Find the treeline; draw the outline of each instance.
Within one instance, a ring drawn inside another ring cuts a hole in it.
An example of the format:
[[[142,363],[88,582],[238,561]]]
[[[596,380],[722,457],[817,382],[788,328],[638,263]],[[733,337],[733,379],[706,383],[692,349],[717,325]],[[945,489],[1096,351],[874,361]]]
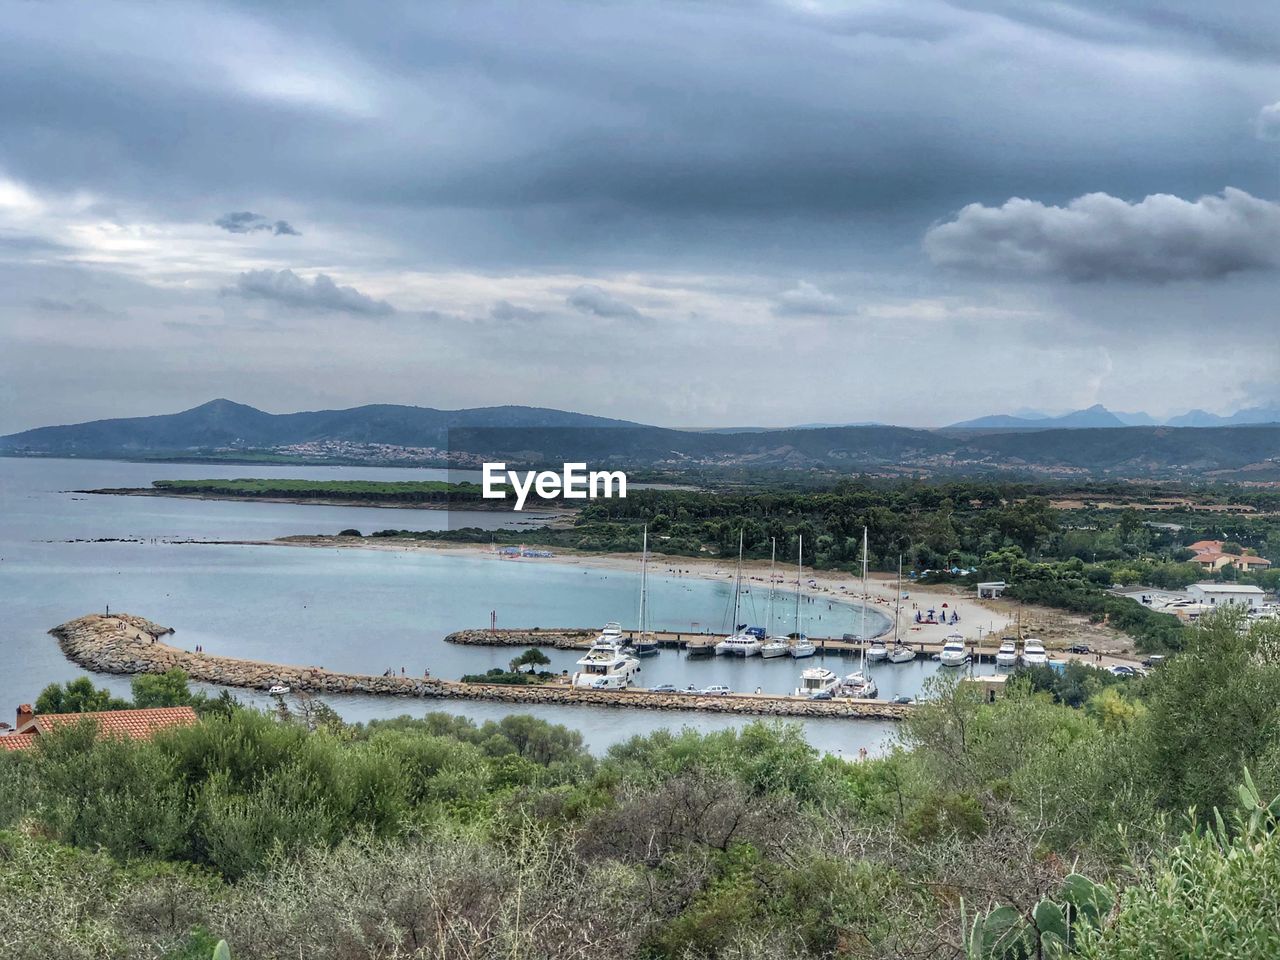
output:
[[[330,499],[376,503],[432,503],[469,502],[481,499],[481,488],[478,484],[437,481],[410,481],[396,482],[341,480],[247,479],[153,480],[152,487],[157,491],[177,494],[256,498],[305,499]]]
[[[226,937],[236,959],[434,957],[648,960],[829,958],[1074,956],[1106,960],[1190,953],[1208,960],[1273,955],[1280,944],[1280,854],[1272,798],[1280,791],[1280,628],[1217,616],[1195,630],[1185,652],[1141,681],[1120,682],[1080,666],[1074,687],[1036,693],[1037,678],[1013,680],[1007,697],[988,705],[974,687],[941,678],[901,730],[901,748],[863,763],[815,752],[792,727],[759,723],[712,734],[660,732],[631,739],[594,758],[577,733],[523,716],[482,724],[442,715],[347,726],[316,701],[299,700],[276,716],[238,708],[144,742],[99,741],[87,724],[42,737],[34,751],[0,755],[0,891],[23,908],[0,911],[6,958],[207,957],[213,941]],[[1079,904],[1082,893],[1108,905],[1092,915]],[[1188,809],[1202,826],[1187,833]]]

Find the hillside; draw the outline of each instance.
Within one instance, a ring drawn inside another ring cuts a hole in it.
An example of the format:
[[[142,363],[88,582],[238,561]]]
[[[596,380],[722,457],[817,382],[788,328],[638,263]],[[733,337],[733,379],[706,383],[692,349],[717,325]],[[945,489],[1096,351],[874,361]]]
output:
[[[1050,476],[1202,477],[1269,480],[1280,476],[1280,424],[1202,428],[1078,426],[1036,430],[934,431],[886,426],[852,426],[725,433],[670,429],[550,409],[513,406],[453,410],[387,405],[276,415],[220,399],[178,414],[41,428],[0,439],[0,455],[118,457],[185,457],[270,456],[295,462],[300,459],[370,462],[455,462],[473,466],[483,459],[543,465],[574,461],[621,467],[819,469],[852,472],[955,474],[1013,471]]]

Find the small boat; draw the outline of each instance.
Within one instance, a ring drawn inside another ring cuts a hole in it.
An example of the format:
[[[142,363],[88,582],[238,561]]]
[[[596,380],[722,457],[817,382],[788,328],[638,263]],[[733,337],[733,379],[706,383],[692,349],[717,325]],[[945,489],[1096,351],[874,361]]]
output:
[[[790,646],[790,656],[794,659],[800,659],[814,656],[817,652],[817,648],[805,635],[800,635],[791,641]]]
[[[777,637],[772,637],[762,644],[759,651],[762,658],[767,659],[789,655],[791,649],[790,641],[785,638]]]
[[[811,667],[802,671],[800,687],[795,690],[794,695],[798,697],[813,697],[824,694],[828,696],[839,686],[840,681],[838,676],[832,671],[824,667]]]
[[[1016,665],[1018,658],[1015,641],[1010,638],[1005,638],[1001,643],[999,648],[996,654],[995,661],[998,667],[1010,668]]]
[[[962,636],[958,634],[952,634],[945,638],[942,650],[938,657],[940,663],[944,666],[961,666],[969,662],[971,656],[966,649]]]
[[[916,652],[910,648],[904,645],[896,645],[890,651],[888,657],[889,662],[897,664],[912,662],[916,659]]]
[[[866,659],[870,662],[878,662],[887,660],[889,656],[889,651],[883,639],[877,639],[872,641],[866,652]]]
[[[1022,663],[1027,666],[1042,666],[1047,664],[1048,658],[1042,642],[1033,638],[1028,638],[1024,642],[1021,658]]]
[[[873,678],[858,670],[849,674],[840,682],[840,695],[856,699],[875,699],[878,695],[878,686]]]
[[[290,687],[280,683],[275,683],[267,691],[269,695],[278,696],[288,695],[291,691]]]

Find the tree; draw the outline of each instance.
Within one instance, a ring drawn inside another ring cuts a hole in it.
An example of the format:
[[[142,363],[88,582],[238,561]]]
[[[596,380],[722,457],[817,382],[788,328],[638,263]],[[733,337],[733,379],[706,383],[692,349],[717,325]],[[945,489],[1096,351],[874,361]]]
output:
[[[94,688],[88,677],[80,677],[61,685],[56,683],[48,685],[40,694],[34,707],[38,714],[59,714],[78,713],[125,709],[129,707],[129,703],[113,696],[108,688]]]
[[[191,705],[195,699],[188,688],[188,676],[184,671],[174,668],[163,674],[143,674],[134,678],[131,687],[135,707],[146,708],[173,707]]]
[[[510,668],[512,672],[519,672],[521,667],[529,666],[529,672],[533,673],[535,667],[549,665],[552,661],[538,648],[529,648],[510,662]]]

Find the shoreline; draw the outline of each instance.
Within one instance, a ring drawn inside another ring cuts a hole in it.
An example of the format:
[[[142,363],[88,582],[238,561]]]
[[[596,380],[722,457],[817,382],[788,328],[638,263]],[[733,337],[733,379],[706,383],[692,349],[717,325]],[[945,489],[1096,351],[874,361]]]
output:
[[[940,585],[923,586],[904,580],[898,634],[901,642],[939,641],[952,631],[975,643],[1008,630],[1014,621],[1003,609]],[[491,546],[430,540],[304,535],[267,540],[199,541],[206,544],[419,552],[462,555],[505,562],[546,563],[586,567],[639,574],[640,554],[599,553],[559,548],[549,557],[511,559],[499,556]],[[735,563],[716,558],[674,556],[651,552],[649,556],[651,575],[666,575],[724,582],[733,580]],[[803,595],[854,608],[863,601],[860,579],[840,572],[805,570]],[[886,638],[893,633],[896,575],[872,574],[868,576],[866,607],[887,619],[886,629],[866,639]],[[943,604],[961,614],[959,624],[915,624],[915,610],[942,609]],[[743,561],[743,586],[768,585],[769,561],[747,560]],[[793,590],[796,582],[793,573],[774,571],[779,591]]]
[[[389,509],[413,509],[467,512],[500,512],[515,513],[513,507],[493,500],[467,501],[463,504],[435,501],[411,502],[383,502],[354,498],[328,497],[302,497],[226,494],[199,492],[184,493],[146,488],[100,488],[72,490],[68,493],[104,496],[128,496],[217,501],[275,503]],[[562,521],[576,512],[573,508],[551,507],[540,507],[535,511],[521,511],[529,521],[541,520]]]

